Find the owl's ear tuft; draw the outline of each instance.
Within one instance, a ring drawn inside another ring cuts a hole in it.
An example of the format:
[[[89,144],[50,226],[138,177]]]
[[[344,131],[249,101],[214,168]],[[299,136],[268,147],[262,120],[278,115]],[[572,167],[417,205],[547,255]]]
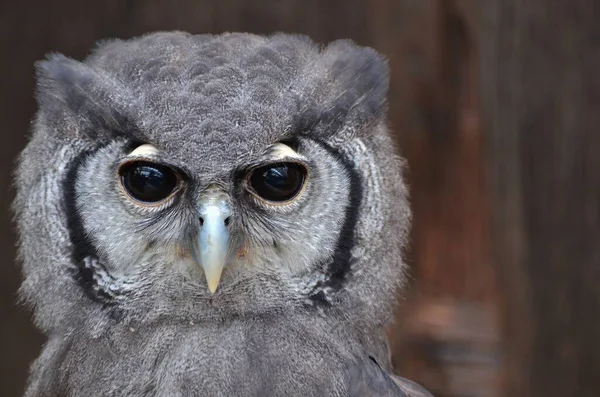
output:
[[[101,75],[85,64],[59,54],[51,54],[47,59],[36,64],[37,76],[37,86],[36,97],[39,109],[38,120],[43,120],[44,125],[56,133],[72,137],[84,135],[91,139],[98,139],[103,140],[116,135],[130,135],[133,124],[125,115],[116,99],[123,90],[111,79]]]
[[[347,100],[351,101],[351,107],[358,111],[364,112],[367,117],[377,117],[386,111],[386,98],[389,86],[389,68],[387,59],[372,48],[366,47],[360,47],[347,40],[332,42],[327,51],[333,59],[330,75],[334,82],[342,89]]]
[[[387,109],[387,96],[389,85],[389,68],[387,59],[372,48],[359,46],[348,40],[339,40],[328,45],[322,54],[326,72],[325,80],[321,82],[319,91],[321,99],[315,108],[307,109],[307,114],[318,117],[313,122],[313,127],[319,130],[320,134],[330,135],[339,134],[343,129],[348,134],[359,134],[370,124],[378,121],[386,115]],[[349,139],[349,135],[340,138]]]

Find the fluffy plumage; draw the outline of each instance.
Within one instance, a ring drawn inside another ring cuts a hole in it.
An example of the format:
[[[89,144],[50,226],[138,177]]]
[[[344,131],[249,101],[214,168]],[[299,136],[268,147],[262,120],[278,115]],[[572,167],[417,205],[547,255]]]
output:
[[[320,48],[306,37],[280,34],[267,37],[246,34],[194,35],[176,32],[151,34],[128,41],[114,40],[101,43],[83,63],[55,54],[38,64],[38,110],[29,144],[22,153],[16,179],[18,191],[14,207],[20,239],[19,253],[25,275],[20,294],[33,308],[36,325],[50,338],[33,367],[26,396],[299,396],[418,395],[425,392],[385,373],[391,369],[385,331],[390,321],[397,291],[404,281],[402,255],[409,227],[410,213],[401,173],[402,160],[396,155],[386,125],[387,64],[375,51],[341,40]],[[190,261],[185,242],[203,226],[196,212],[203,190],[215,184],[231,198],[233,214],[229,230],[240,252],[224,269],[217,292],[210,294],[200,268]],[[185,174],[184,187],[172,200],[153,207],[139,205],[126,198],[119,184],[118,170],[129,152],[141,144],[153,144],[159,151],[156,158]],[[309,171],[305,185],[297,199],[286,205],[270,205],[254,198],[244,189],[244,177],[253,167],[273,160],[273,145],[281,141],[295,150]]]

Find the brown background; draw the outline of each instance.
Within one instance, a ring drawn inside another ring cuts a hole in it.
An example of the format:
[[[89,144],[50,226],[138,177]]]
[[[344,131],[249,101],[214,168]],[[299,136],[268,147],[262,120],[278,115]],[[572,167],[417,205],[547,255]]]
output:
[[[29,314],[15,304],[20,273],[14,262],[14,241],[8,209],[13,195],[10,175],[16,154],[22,148],[33,111],[33,63],[52,50],[81,59],[96,40],[108,37],[129,37],[156,30],[183,30],[194,32],[246,31],[264,34],[277,31],[306,33],[320,42],[349,37],[361,44],[372,46],[388,56],[392,70],[390,98],[391,123],[403,155],[409,160],[409,178],[415,215],[410,257],[412,285],[400,299],[396,326],[390,330],[396,371],[427,386],[438,396],[600,396],[600,256],[596,247],[600,242],[600,180],[599,81],[600,16],[594,0],[502,0],[279,0],[275,1],[201,0],[0,1],[0,168],[1,203],[0,254],[0,396],[21,396],[28,368],[43,340],[30,325]]]

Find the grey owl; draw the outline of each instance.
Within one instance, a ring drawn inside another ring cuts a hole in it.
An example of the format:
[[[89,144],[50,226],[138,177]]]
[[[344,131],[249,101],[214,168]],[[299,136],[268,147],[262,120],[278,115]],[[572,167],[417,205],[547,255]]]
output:
[[[152,34],[126,41],[102,41],[82,63],[56,53],[38,64],[37,112],[28,144],[21,155],[16,176],[17,195],[14,206],[24,278],[19,294],[33,310],[36,325],[49,339],[32,367],[26,396],[419,396],[427,393],[411,381],[391,375],[385,329],[391,320],[395,297],[404,280],[402,256],[410,221],[406,187],[402,181],[402,161],[396,154],[386,126],[387,63],[376,51],[341,40],[322,47],[303,36],[279,34],[266,37],[247,34],[199,35],[176,32]]]

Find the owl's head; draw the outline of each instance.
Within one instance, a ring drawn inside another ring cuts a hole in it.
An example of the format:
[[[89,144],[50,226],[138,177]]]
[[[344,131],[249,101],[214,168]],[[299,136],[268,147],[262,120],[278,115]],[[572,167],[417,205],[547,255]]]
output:
[[[340,309],[346,317],[379,323],[388,318],[395,291],[402,279],[402,252],[409,221],[406,193],[401,177],[401,161],[396,157],[386,126],[387,64],[375,51],[342,40],[321,48],[305,37],[280,34],[266,37],[245,34],[193,35],[181,33],[157,33],[127,41],[110,41],[100,44],[83,63],[56,54],[38,64],[38,111],[30,141],[21,157],[17,177],[18,194],[15,204],[25,278],[21,293],[35,308],[38,324],[45,330],[88,321],[101,328],[112,321],[150,321],[165,317],[192,320],[302,308]]]

